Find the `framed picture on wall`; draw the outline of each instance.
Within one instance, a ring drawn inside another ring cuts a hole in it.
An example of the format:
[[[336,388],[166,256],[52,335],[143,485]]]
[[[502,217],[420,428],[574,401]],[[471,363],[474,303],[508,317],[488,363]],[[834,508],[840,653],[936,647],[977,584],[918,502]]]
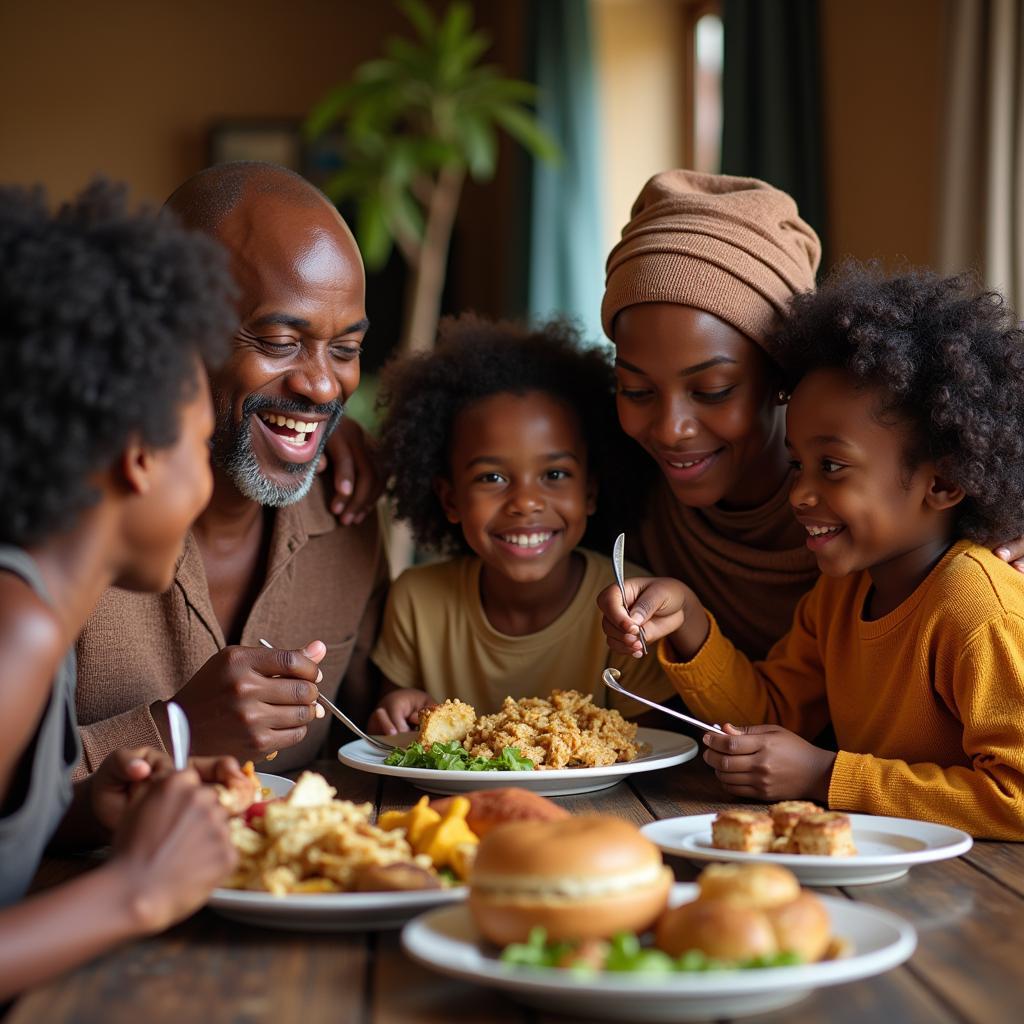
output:
[[[301,122],[296,119],[231,119],[214,123],[210,130],[208,160],[209,165],[241,160],[255,160],[271,162],[283,166],[300,173],[304,172],[304,154],[300,128]]]

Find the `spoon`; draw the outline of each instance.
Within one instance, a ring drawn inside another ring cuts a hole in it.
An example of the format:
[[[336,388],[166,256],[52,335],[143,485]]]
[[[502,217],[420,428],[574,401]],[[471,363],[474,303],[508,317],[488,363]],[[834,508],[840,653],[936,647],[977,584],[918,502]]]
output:
[[[190,749],[190,728],[187,717],[181,707],[175,701],[169,701],[166,707],[170,731],[171,749],[174,766],[176,771],[183,771],[187,766]]]
[[[350,730],[375,747],[389,752],[399,748],[394,744],[382,740],[367,733],[360,728],[321,692],[318,692],[317,700]],[[264,639],[259,637],[259,643],[270,650],[274,646]]]
[[[616,579],[622,598],[623,603],[628,613],[628,607],[624,581],[624,563],[625,533],[620,533],[614,543],[612,562]],[[649,654],[643,627],[641,625],[638,629],[643,655]]]
[[[619,684],[620,672],[614,668],[606,668],[602,674],[602,680],[607,687],[657,710],[709,732],[724,736],[729,735],[717,725],[711,725],[693,717],[658,704],[625,689]]]

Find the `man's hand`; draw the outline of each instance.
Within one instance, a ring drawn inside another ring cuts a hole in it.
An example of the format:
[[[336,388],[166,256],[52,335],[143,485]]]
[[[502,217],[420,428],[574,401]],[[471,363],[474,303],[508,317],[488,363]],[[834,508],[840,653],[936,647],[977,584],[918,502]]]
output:
[[[685,584],[670,578],[636,577],[625,580],[626,603],[616,585],[609,586],[598,596],[597,605],[603,616],[602,625],[609,649],[616,653],[641,657],[643,652],[639,637],[639,626],[643,627],[646,640],[650,646],[662,637],[671,636],[673,645],[684,658],[691,658],[705,641],[708,630],[708,620],[698,599]]]
[[[722,786],[733,796],[770,801],[794,799],[810,799],[827,806],[829,785],[836,752],[818,748],[792,732],[774,724],[739,727],[727,724],[722,727],[729,735],[705,734],[703,740],[706,746],[704,759],[715,771]]]
[[[404,688],[397,688],[383,697],[369,719],[367,731],[372,734],[392,735],[396,733],[410,731],[418,727],[421,711],[437,703],[423,690]]]
[[[259,760],[272,751],[294,746],[306,736],[308,723],[323,716],[323,709],[316,701],[321,673],[317,666],[326,654],[326,646],[319,641],[313,641],[301,650],[254,648],[237,646],[227,647],[211,658],[174,697],[189,717],[194,753],[215,755],[229,752],[237,758]]]
[[[326,442],[325,452],[318,466],[318,472],[329,471],[329,479],[333,485],[333,494],[329,497],[330,510],[345,525],[361,523],[367,514],[372,511],[383,490],[385,481],[377,463],[376,451],[371,438],[356,421],[344,417]]]
[[[994,554],[1010,564],[1020,572],[1024,572],[1024,535],[1000,544],[994,550]]]

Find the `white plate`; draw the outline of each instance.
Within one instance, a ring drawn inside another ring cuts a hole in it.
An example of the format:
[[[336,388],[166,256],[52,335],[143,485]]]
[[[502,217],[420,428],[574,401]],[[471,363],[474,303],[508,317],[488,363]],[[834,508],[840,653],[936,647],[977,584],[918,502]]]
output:
[[[289,930],[324,932],[378,930],[398,927],[419,913],[443,905],[463,900],[467,892],[465,885],[448,889],[390,892],[298,894],[277,897],[269,893],[226,889],[215,889],[207,905],[225,917],[251,925]]]
[[[546,1010],[579,1015],[587,1018],[636,1022],[695,1020],[738,1016],[769,1011],[795,1003],[816,988],[840,984],[879,974],[907,960],[916,948],[916,935],[912,926],[888,912],[844,899],[822,897],[830,916],[834,934],[850,941],[855,951],[849,958],[800,966],[668,975],[618,974],[578,977],[567,971],[516,967],[500,962],[497,949],[479,938],[467,906],[439,909],[410,922],[401,933],[405,952],[424,965],[446,975],[508,991],[515,999]],[[670,899],[675,905],[696,896],[695,884],[675,884]]]
[[[667,819],[648,824],[640,830],[665,852],[698,861],[770,862],[787,866],[803,884],[825,886],[868,884],[892,880],[905,874],[912,865],[960,856],[971,848],[973,841],[968,834],[947,826],[908,819],[858,814],[849,814],[857,854],[845,857],[766,853],[758,854],[716,849],[711,844],[711,824],[716,815],[708,814]]]
[[[295,784],[292,780],[272,774],[257,772],[256,776],[262,787],[270,790],[273,798],[286,796],[294,786]]]
[[[602,767],[547,770],[487,772],[453,771],[389,766],[384,764],[387,753],[376,749],[364,740],[351,742],[339,748],[338,757],[342,763],[367,772],[405,779],[428,793],[451,794],[496,787],[513,786],[529,789],[548,796],[581,794],[611,787],[630,774],[651,771],[683,763],[695,757],[699,748],[695,741],[677,733],[640,727],[637,734],[637,741],[649,745],[650,753],[630,761]]]

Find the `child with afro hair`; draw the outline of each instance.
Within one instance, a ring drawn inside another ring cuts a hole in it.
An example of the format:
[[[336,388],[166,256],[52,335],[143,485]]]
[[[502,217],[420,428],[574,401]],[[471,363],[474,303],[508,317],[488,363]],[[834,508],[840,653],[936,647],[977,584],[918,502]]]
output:
[[[125,940],[161,930],[198,909],[235,863],[224,814],[208,781],[245,784],[235,759],[200,759],[178,773],[165,753],[144,749],[114,751],[88,780],[71,784],[81,750],[75,719],[75,639],[103,591],[112,585],[152,591],[169,587],[189,525],[209,500],[212,484],[208,445],[214,420],[204,362],[225,357],[235,318],[227,256],[211,241],[185,231],[171,218],[127,209],[123,190],[99,181],[52,215],[41,192],[0,187],[0,338],[5,370],[4,416],[0,421],[0,803],[0,1002]],[[45,849],[50,842],[73,848],[113,847],[103,865],[60,886],[25,896]]]
[[[744,799],[816,799],[836,809],[943,822],[984,838],[1021,840],[1024,828],[1024,577],[982,545],[1024,528],[1024,332],[999,295],[982,290],[969,275],[945,278],[914,269],[886,277],[877,267],[848,264],[818,292],[797,297],[772,349],[795,387],[787,411],[787,444],[796,470],[789,500],[823,575],[796,610],[791,630],[762,661],[750,662],[723,635],[687,585],[670,579],[629,581],[631,617],[611,590],[600,597],[612,651],[636,652],[636,625],[643,624],[648,639],[665,637],[658,654],[688,706],[710,720],[733,720],[726,737],[706,735],[706,758],[729,793]],[[821,750],[808,741],[831,721],[840,751]]]
[[[600,706],[609,702],[600,674],[609,664],[621,668],[623,685],[655,701],[673,696],[672,688],[654,657],[637,664],[627,657],[609,657],[593,602],[613,576],[610,558],[579,547],[598,501],[606,458],[615,451],[614,375],[604,350],[584,347],[572,326],[556,321],[532,330],[464,315],[443,323],[436,351],[394,362],[384,373],[381,396],[386,408],[381,444],[398,518],[408,521],[418,542],[453,557],[405,571],[392,586],[373,659],[386,679],[384,694],[370,720],[370,730],[391,734],[416,726],[421,709],[450,697],[465,700],[481,714],[497,711],[505,697],[548,696],[553,688],[574,688],[593,695]],[[645,710],[636,702],[616,699],[613,705],[632,717]]]

